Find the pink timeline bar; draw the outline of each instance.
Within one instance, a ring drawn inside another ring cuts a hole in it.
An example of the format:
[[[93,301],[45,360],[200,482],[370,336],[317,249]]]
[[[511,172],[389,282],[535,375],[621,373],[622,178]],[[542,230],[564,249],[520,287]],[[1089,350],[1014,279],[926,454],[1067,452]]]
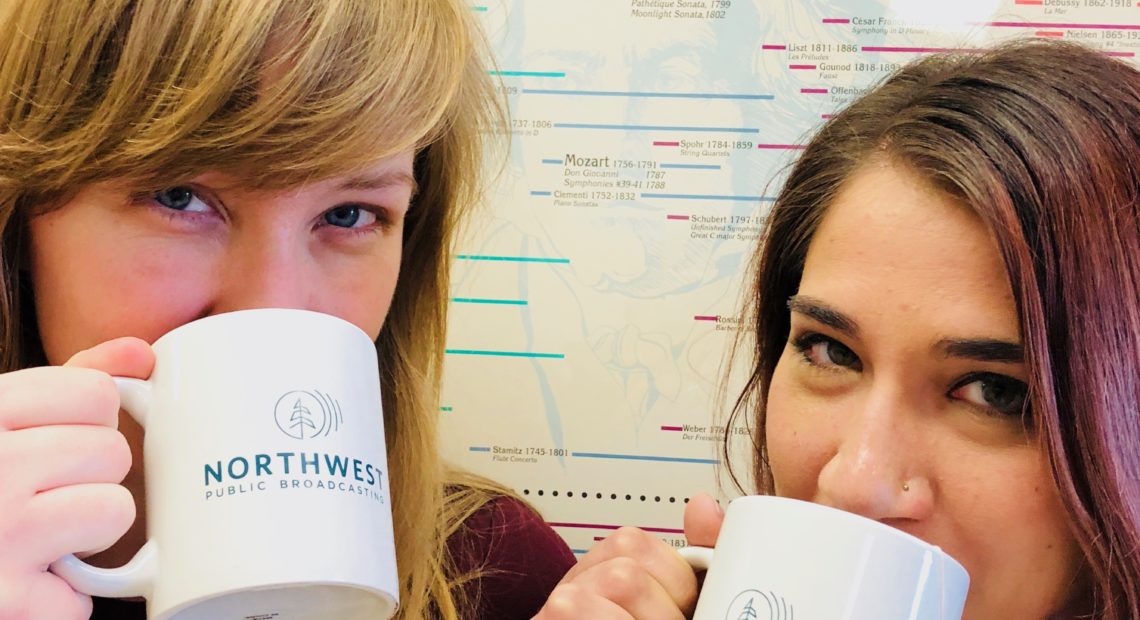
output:
[[[683,431],[683,427],[679,426],[662,426],[659,428],[663,431],[669,431],[676,432]]]
[[[600,524],[578,523],[570,523],[548,522],[547,524],[552,527],[574,528],[585,529],[597,529],[616,530],[624,526],[618,525]],[[683,529],[644,527],[638,527],[645,531],[660,533],[679,534],[684,534]]]
[[[687,215],[675,215],[671,214],[667,216],[667,220],[676,220],[687,221],[691,218]]]
[[[984,51],[983,49],[973,48],[948,48],[926,47],[905,47],[883,46],[864,46],[860,49],[865,52],[887,52],[910,53],[940,53],[944,52],[965,53],[980,53]]]
[[[653,146],[674,147],[679,147],[679,141],[653,141],[652,144]]]
[[[995,22],[984,22],[979,25],[993,27],[1028,28],[1083,29],[1122,30],[1140,30],[1140,24],[1108,24],[1086,23],[1061,23],[1039,22],[1014,22],[999,21]]]
[[[771,44],[762,44],[762,50],[787,50],[787,45]]]
[[[714,322],[718,320],[718,316],[712,315],[713,316],[705,315],[695,315],[693,320],[702,321],[710,321]]]

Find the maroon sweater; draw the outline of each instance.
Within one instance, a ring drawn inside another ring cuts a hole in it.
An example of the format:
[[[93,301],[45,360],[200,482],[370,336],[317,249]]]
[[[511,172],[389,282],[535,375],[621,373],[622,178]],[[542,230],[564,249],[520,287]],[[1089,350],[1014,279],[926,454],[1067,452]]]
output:
[[[576,561],[566,544],[537,514],[515,499],[503,497],[490,502],[470,517],[459,532],[448,541],[448,546],[460,574],[476,569],[484,574],[467,589],[474,608],[462,614],[463,620],[528,620],[537,613],[554,587]],[[92,620],[145,620],[145,603],[96,598]]]

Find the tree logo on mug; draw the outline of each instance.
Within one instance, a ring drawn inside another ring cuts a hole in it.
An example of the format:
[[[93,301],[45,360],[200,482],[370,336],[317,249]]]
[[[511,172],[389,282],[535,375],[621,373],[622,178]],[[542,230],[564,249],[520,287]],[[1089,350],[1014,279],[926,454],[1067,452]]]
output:
[[[343,416],[338,402],[330,396],[316,390],[310,391],[295,390],[282,395],[277,401],[274,412],[276,424],[281,431],[292,438],[302,440],[322,436],[327,436],[338,429],[343,421]]]
[[[785,599],[772,592],[763,592],[753,589],[749,589],[739,593],[731,602],[725,616],[725,620],[791,620],[794,616],[793,606],[788,604]]]

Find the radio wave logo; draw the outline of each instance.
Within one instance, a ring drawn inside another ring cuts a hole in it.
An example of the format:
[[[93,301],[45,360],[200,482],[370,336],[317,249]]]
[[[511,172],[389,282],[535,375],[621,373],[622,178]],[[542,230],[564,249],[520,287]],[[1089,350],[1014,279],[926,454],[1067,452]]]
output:
[[[725,620],[794,620],[794,608],[783,598],[770,591],[766,593],[752,588],[741,592],[732,599],[725,616]]]
[[[339,403],[333,398],[316,390],[310,391],[295,390],[286,393],[279,398],[275,406],[274,415],[276,423],[281,431],[292,438],[303,440],[328,435],[339,429],[343,422],[343,417]]]

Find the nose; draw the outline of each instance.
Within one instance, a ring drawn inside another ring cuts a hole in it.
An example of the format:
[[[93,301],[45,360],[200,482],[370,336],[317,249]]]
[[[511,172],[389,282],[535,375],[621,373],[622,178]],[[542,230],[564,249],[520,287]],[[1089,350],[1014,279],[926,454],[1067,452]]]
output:
[[[308,245],[302,240],[295,240],[288,230],[262,230],[234,236],[218,266],[219,289],[210,314],[258,308],[279,308],[320,310],[318,285],[320,281],[316,263],[308,253]]]
[[[838,429],[839,436],[834,453],[820,471],[817,483],[817,496],[814,501],[880,521],[915,521],[924,519],[933,512],[935,491],[923,465],[924,448],[920,421],[908,413],[908,405],[902,396],[885,389],[870,392],[857,411],[852,411]]]

